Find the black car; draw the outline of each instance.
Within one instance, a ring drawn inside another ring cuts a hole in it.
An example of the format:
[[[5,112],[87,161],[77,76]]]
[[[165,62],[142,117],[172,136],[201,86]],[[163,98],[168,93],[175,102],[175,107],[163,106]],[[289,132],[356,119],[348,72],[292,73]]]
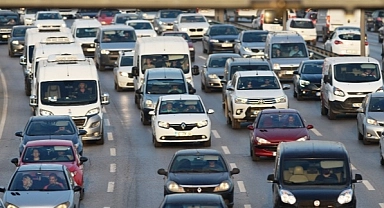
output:
[[[18,13],[13,12],[9,10],[0,10],[0,43],[7,43],[8,39],[10,36],[12,29],[12,27],[16,25],[20,25],[20,19]]]
[[[88,19],[95,18],[99,11],[99,9],[78,9],[78,10],[76,14],[76,18],[81,19]]]
[[[87,131],[83,130],[79,130],[76,125],[72,119],[69,115],[50,115],[48,116],[32,116],[28,121],[23,131],[16,132],[15,135],[21,138],[21,141],[19,146],[19,150],[20,156],[23,151],[25,146],[28,141],[57,139],[62,140],[71,140],[74,144],[79,154],[82,155],[83,151],[83,146],[82,142],[81,135],[86,135]]]
[[[215,25],[210,25],[207,31],[204,35],[202,40],[203,48],[203,52],[206,53],[211,54],[215,51],[234,51],[234,47],[235,41],[238,37],[239,32],[235,26],[227,24],[217,24]]]
[[[228,206],[232,207],[234,203],[234,183],[231,176],[240,172],[239,168],[234,168],[230,171],[230,167],[220,152],[212,149],[187,149],[185,150],[181,150],[176,152],[171,160],[170,164],[167,171],[164,169],[159,169],[157,174],[165,176],[164,195],[179,193],[214,193],[222,196]]]
[[[293,96],[297,98],[297,100],[302,100],[303,97],[311,97],[320,98],[320,91],[322,75],[322,67],[325,60],[307,60],[300,63],[298,70],[294,71],[293,82],[294,88],[293,92]]]
[[[376,10],[371,14],[371,18],[367,19],[367,30],[370,31],[371,31],[372,27],[374,32],[378,31],[379,28],[383,26],[384,16],[384,10]]]
[[[8,41],[8,54],[10,57],[14,57],[16,55],[21,55],[23,54],[25,39],[26,30],[30,28],[34,28],[37,26],[29,26],[19,25],[13,27],[9,38]]]
[[[199,207],[220,208],[227,208],[227,207],[223,199],[220,195],[213,194],[195,193],[189,193],[187,194],[178,194],[166,195],[160,205],[159,208],[170,208],[191,207]]]

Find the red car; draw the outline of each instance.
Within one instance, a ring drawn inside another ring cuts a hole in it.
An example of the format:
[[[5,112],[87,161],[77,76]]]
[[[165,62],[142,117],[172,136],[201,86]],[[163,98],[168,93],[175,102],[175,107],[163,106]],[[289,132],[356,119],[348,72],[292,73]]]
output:
[[[305,126],[302,118],[297,110],[293,109],[265,109],[260,112],[256,118],[253,124],[248,126],[248,128],[250,131],[250,152],[253,161],[261,160],[260,159],[261,156],[271,157],[276,156],[277,145],[278,146],[280,142],[301,141],[305,141],[310,139],[310,137],[308,129],[312,129],[314,125],[309,125]]]
[[[77,151],[72,142],[68,140],[38,140],[34,141],[31,141],[27,143],[21,155],[20,160],[18,158],[14,158],[10,161],[18,167],[23,165],[41,163],[47,164],[52,163],[65,165],[71,173],[77,185],[82,187],[82,189],[80,197],[83,198],[84,193],[83,164],[84,162],[89,161],[87,157],[80,156]]]
[[[110,25],[113,20],[115,15],[119,13],[122,13],[117,9],[101,9],[96,16],[97,20],[103,25]]]

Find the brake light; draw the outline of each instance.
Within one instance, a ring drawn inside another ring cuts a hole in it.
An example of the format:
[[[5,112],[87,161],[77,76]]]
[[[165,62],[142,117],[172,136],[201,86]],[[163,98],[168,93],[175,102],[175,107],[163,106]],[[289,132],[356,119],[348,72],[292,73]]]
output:
[[[365,46],[369,45],[369,44],[366,40],[365,42]]]
[[[330,17],[331,16],[327,15],[326,22],[326,27],[329,27],[330,25]]]
[[[383,20],[379,17],[377,17],[377,21],[381,21]]]
[[[335,39],[334,44],[338,45],[339,44],[343,44],[343,42],[338,40],[336,40]]]
[[[260,24],[263,25],[264,19],[264,14],[261,14],[260,19]]]
[[[294,15],[290,16],[292,15],[289,15],[289,18],[296,18],[296,16]]]

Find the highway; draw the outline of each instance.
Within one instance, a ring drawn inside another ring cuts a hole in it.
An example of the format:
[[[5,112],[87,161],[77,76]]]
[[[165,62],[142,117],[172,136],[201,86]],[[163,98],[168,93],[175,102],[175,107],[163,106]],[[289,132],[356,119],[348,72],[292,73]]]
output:
[[[105,123],[106,127],[105,136],[106,140],[104,146],[85,142],[84,149],[84,155],[90,159],[84,164],[85,184],[85,196],[81,207],[103,208],[147,208],[158,207],[163,197],[163,177],[157,174],[158,168],[167,168],[170,160],[175,151],[187,148],[203,148],[202,146],[186,145],[172,145],[159,148],[155,148],[152,143],[150,126],[143,126],[140,121],[140,114],[134,103],[134,95],[133,91],[116,92],[114,88],[113,73],[111,69],[99,73],[102,90],[110,94],[111,103],[104,108],[106,114]],[[222,152],[232,167],[240,168],[240,174],[234,176],[235,182],[235,208],[272,208],[272,197],[271,184],[267,182],[267,175],[273,172],[274,164],[274,158],[264,159],[258,162],[253,162],[249,154],[249,133],[245,125],[240,130],[233,130],[226,122],[221,105],[221,92],[205,93],[200,89],[200,76],[195,76],[194,81],[197,92],[202,98],[207,108],[212,108],[216,112],[210,116],[212,123],[212,148]],[[285,91],[289,98],[289,106],[300,111],[307,124],[312,124],[315,128],[311,130],[311,140],[332,140],[344,143],[350,155],[354,173],[360,173],[363,177],[363,183],[356,184],[356,192],[358,207],[365,208],[384,208],[384,180],[382,180],[384,169],[380,164],[379,146],[375,144],[365,146],[357,139],[356,118],[352,116],[341,118],[337,120],[329,120],[320,114],[320,102],[316,100],[297,101],[293,96],[293,90]],[[28,119],[32,114],[29,105],[29,99],[24,93],[23,73],[18,58],[9,58],[7,50],[7,45],[3,44],[0,48],[0,163],[1,170],[0,186],[6,186],[16,167],[9,161],[18,155],[19,138],[13,134],[17,131],[22,130]],[[381,46],[378,42],[376,33],[368,32],[368,38],[371,56],[380,60]],[[202,45],[200,41],[195,43],[196,53],[196,59],[195,64],[201,68],[208,56],[202,53]],[[68,26],[73,21],[67,20]]]

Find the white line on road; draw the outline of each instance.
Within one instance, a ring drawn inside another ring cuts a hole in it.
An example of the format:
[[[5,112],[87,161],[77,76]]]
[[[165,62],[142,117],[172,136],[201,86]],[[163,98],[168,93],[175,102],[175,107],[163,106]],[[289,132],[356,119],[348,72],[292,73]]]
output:
[[[198,57],[204,60],[206,60],[206,57],[202,56],[200,56]]]
[[[231,168],[234,169],[232,168],[237,168],[236,164],[234,163],[230,163]]]
[[[0,79],[2,84],[3,92],[3,108],[1,112],[0,127],[0,140],[2,137],[2,135],[5,124],[5,122],[7,115],[8,97],[7,84],[4,75],[0,69]]]
[[[245,193],[246,191],[245,186],[243,181],[237,181],[240,192]]]
[[[219,134],[216,130],[212,130],[212,134],[213,134],[215,138],[221,138]]]
[[[116,148],[110,148],[110,155],[112,156],[116,156]]]
[[[108,185],[107,192],[111,193],[112,192],[114,191],[114,187],[115,183],[113,182],[109,182]]]
[[[322,136],[322,134],[316,129],[314,128],[310,130],[317,136]]]
[[[111,173],[115,173],[116,171],[116,165],[117,164],[114,163],[110,164],[110,171]]]
[[[384,203],[379,203],[380,208],[384,208]]]
[[[107,136],[109,141],[110,141],[114,140],[112,132],[107,132]]]
[[[375,189],[370,183],[368,180],[362,180],[362,182],[366,187],[368,190],[375,190]]]
[[[106,126],[110,126],[110,122],[109,119],[104,119],[105,125]]]
[[[351,164],[351,169],[353,170],[357,170],[356,167]]]
[[[225,154],[230,154],[230,152],[227,146],[222,146],[222,148]]]
[[[105,106],[104,108],[103,106],[102,111],[103,113],[107,113],[106,110]]]
[[[251,205],[250,204],[246,204],[245,203],[244,208],[251,208]]]

